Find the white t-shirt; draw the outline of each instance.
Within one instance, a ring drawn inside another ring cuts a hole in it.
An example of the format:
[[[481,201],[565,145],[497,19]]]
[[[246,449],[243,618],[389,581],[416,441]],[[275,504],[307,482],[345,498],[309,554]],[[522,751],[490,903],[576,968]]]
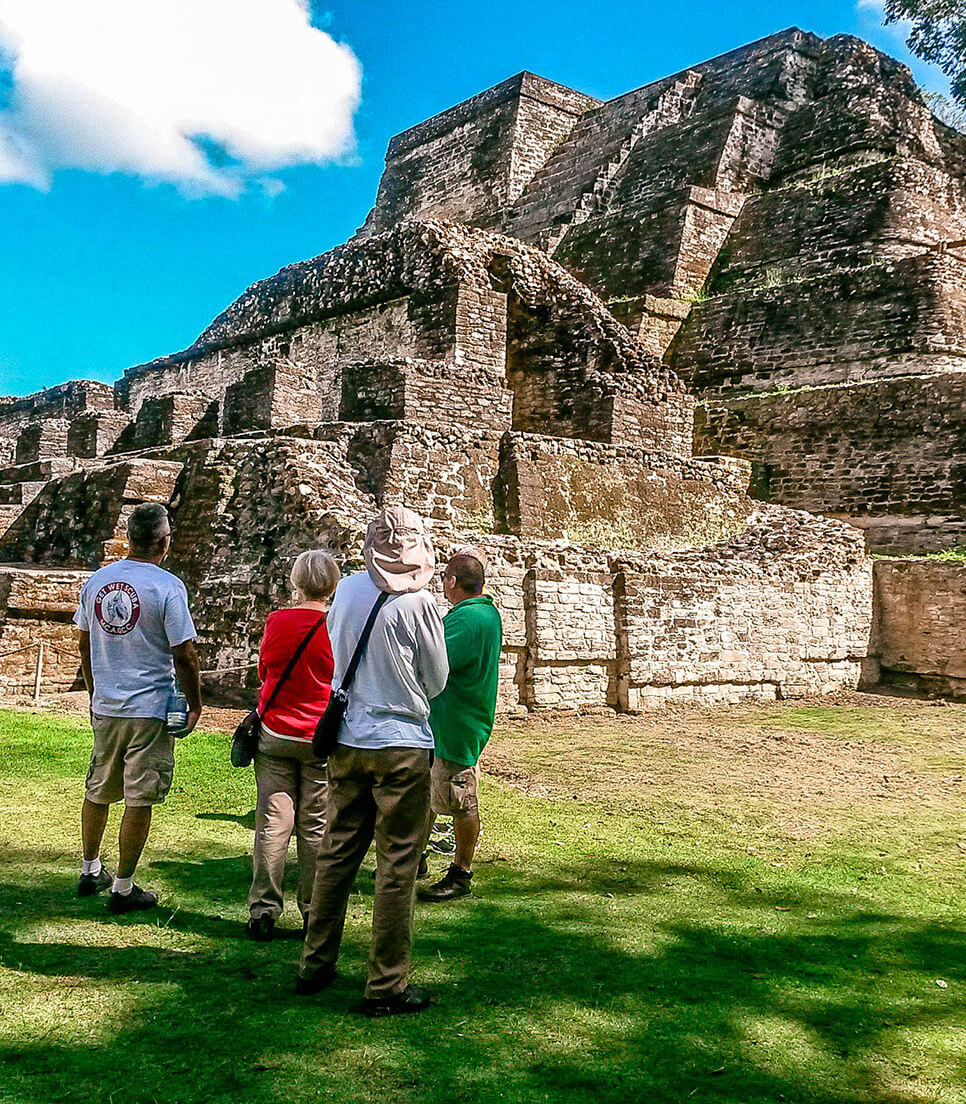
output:
[[[449,675],[442,621],[436,603],[426,590],[414,593],[394,595],[381,607],[351,688],[347,712],[337,742],[354,748],[375,749],[386,747],[433,748],[434,740],[429,724],[429,700],[441,692]],[[380,592],[365,571],[340,580],[326,622],[334,657],[333,687],[339,687],[367,618]]]
[[[171,649],[197,636],[189,611],[186,588],[178,578],[155,564],[124,559],[97,570],[83,587],[74,623],[90,634],[91,659],[94,683],[93,712],[99,716],[164,718],[174,683],[174,666]]]

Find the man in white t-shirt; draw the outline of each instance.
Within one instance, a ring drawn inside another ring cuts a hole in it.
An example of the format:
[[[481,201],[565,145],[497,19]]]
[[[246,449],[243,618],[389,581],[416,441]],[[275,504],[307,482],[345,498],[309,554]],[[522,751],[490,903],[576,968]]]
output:
[[[333,687],[340,687],[371,611],[382,594],[389,595],[379,609],[348,696],[348,707],[335,750],[328,759],[328,821],[320,852],[296,990],[306,996],[320,991],[333,980],[353,880],[373,839],[377,845],[371,945],[364,1008],[369,1017],[419,1012],[431,1004],[428,992],[408,982],[413,933],[414,890],[430,804],[430,760],[434,744],[429,722],[429,701],[446,686],[448,667],[441,615],[427,588],[436,560],[421,517],[404,507],[389,507],[368,526],[364,548],[366,570],[340,581],[326,621],[334,658]]]
[[[107,909],[115,914],[155,907],[158,897],[134,884],[133,877],[149,832],[153,804],[165,801],[173,776],[175,735],[166,729],[166,715],[176,673],[188,705],[187,725],[176,736],[185,736],[193,730],[201,716],[200,667],[193,642],[196,635],[183,582],[160,566],[170,547],[170,523],[164,506],[144,503],[134,510],[128,522],[129,557],[97,570],[83,587],[74,621],[80,630],[80,654],[84,680],[91,697],[91,718],[94,741],[82,814],[83,863],[77,893],[84,898],[112,886]],[[125,809],[120,828],[117,875],[112,877],[101,863],[99,852],[111,804],[124,800]]]

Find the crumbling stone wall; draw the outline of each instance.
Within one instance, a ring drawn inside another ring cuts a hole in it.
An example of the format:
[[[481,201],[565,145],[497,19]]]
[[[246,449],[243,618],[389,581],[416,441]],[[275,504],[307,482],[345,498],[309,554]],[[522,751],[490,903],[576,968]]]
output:
[[[114,399],[112,386],[92,381],[72,381],[28,396],[0,398],[0,442],[11,442],[15,445],[22,431],[29,423],[48,418],[68,420],[85,412],[109,411],[114,409]]]
[[[516,76],[397,136],[390,144],[377,200],[361,233],[378,233],[407,218],[433,216],[495,229],[500,208],[514,201],[554,148],[564,139],[580,116],[599,101],[526,72]]]
[[[82,688],[75,634],[71,623],[81,588],[89,576],[88,572],[0,566],[0,694],[18,696],[33,692],[38,669],[38,653],[41,642],[45,646],[41,663],[42,689],[47,693]]]
[[[875,641],[884,682],[906,689],[915,688],[966,699],[966,564],[950,561],[909,559],[876,561],[874,568],[876,602]]]
[[[897,553],[966,547],[966,376],[961,373],[866,382],[819,390],[782,392],[706,402],[697,408],[696,448],[700,451],[741,456],[754,463],[753,485],[757,497],[847,518],[867,532],[870,547],[878,552]]]
[[[956,416],[933,408],[960,395],[952,383],[966,327],[966,284],[949,235],[962,220],[966,145],[934,123],[901,71],[861,44],[787,31],[603,104],[525,73],[406,133],[392,144],[376,207],[359,237],[252,286],[183,351],[128,371],[101,408],[0,404],[0,559],[82,569],[123,553],[123,523],[137,500],[167,501],[175,523],[170,567],[184,578],[193,599],[209,698],[247,704],[254,698],[256,646],[269,609],[287,600],[287,571],[303,547],[326,546],[356,570],[366,521],[381,504],[406,503],[431,518],[441,559],[466,542],[483,547],[506,630],[500,690],[502,708],[646,708],[669,701],[721,702],[829,691],[873,678],[871,570],[857,529],[748,499],[749,470],[755,492],[830,511],[831,486],[850,486],[846,515],[867,495],[876,508],[960,511]],[[838,436],[820,430],[834,390],[860,428]],[[694,457],[694,404],[681,375],[705,392],[696,427],[701,451],[726,451],[742,458]],[[935,428],[935,449],[915,449],[915,419]],[[875,419],[867,417],[873,388],[897,388]],[[928,494],[922,472],[941,472],[939,499]],[[777,386],[794,387],[794,398],[779,406]],[[848,181],[862,185],[849,206]]]
[[[646,453],[640,449],[514,433],[504,437],[496,496],[496,525],[516,535],[551,539],[563,533],[578,545],[591,543],[604,547],[669,547],[711,544],[744,527],[752,505],[746,494],[751,465],[739,461],[682,459],[672,455]]]
[[[715,704],[748,700],[770,700],[855,687],[878,678],[871,647],[872,575],[860,534],[848,526],[819,520],[809,515],[761,508],[746,531],[724,546],[678,553],[669,557],[628,557],[617,562],[621,642],[620,700],[631,710],[675,701]]]
[[[87,568],[92,569],[127,553],[126,530],[128,516],[137,504],[148,501],[168,504],[181,466],[176,463],[137,458],[67,475],[49,481],[0,538],[0,563],[33,564]]]

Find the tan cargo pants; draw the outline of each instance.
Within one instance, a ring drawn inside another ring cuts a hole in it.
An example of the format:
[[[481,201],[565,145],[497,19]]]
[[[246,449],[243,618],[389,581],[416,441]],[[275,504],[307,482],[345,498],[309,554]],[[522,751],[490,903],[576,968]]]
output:
[[[328,824],[319,855],[308,926],[299,973],[309,979],[326,973],[335,967],[344,927],[348,900],[356,874],[373,838],[376,845],[376,872],[371,941],[366,997],[387,997],[405,990],[410,963],[413,932],[414,890],[430,796],[429,751],[409,748],[357,749],[340,745],[329,759]]]
[[[262,732],[254,762],[257,790],[253,874],[249,897],[250,914],[253,918],[267,914],[277,919],[283,911],[283,883],[290,839],[294,829],[296,837],[299,874],[297,894],[298,907],[303,916],[307,914],[312,893],[317,859],[326,823],[327,784],[325,763],[313,755],[311,742],[278,739]]]

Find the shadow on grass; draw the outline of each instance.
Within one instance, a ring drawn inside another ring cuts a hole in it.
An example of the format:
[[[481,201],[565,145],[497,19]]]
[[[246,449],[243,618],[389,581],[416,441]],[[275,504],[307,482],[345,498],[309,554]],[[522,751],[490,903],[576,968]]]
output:
[[[255,822],[256,810],[252,809],[248,812],[241,815],[217,812],[209,813],[199,813],[195,815],[195,819],[205,821],[218,821],[234,823],[250,831],[254,831],[255,827]]]
[[[417,916],[416,975],[432,975],[440,1006],[417,1018],[371,1023],[349,1012],[361,993],[366,947],[356,931],[347,935],[337,984],[309,1002],[291,995],[298,947],[252,944],[240,938],[240,926],[189,908],[113,920],[89,902],[66,899],[74,880],[45,873],[36,885],[0,885],[0,910],[19,900],[22,920],[45,914],[157,927],[154,945],[91,945],[0,935],[0,960],[28,990],[37,980],[82,979],[115,1001],[109,1028],[74,1046],[39,1039],[0,1049],[17,1102],[31,1104],[63,1099],[107,1099],[113,1090],[133,1104],[157,1100],[188,1104],[241,1100],[477,1102],[689,1100],[742,1104],[783,1100],[811,1104],[920,1104],[924,1097],[894,1072],[888,1058],[905,1032],[958,1025],[958,1002],[934,984],[939,976],[957,989],[966,981],[965,932],[925,920],[856,909],[853,897],[812,892],[808,905],[827,916],[816,924],[800,911],[776,921],[773,904],[745,877],[704,864],[593,862],[535,876],[504,866],[481,870],[479,895],[451,907],[420,906]],[[193,903],[216,883],[242,900],[250,871],[247,856],[227,856],[190,863],[153,863],[172,897]],[[721,904],[690,919],[686,904],[668,911],[668,897],[685,880]],[[174,944],[185,931],[209,941],[188,951]],[[627,933],[652,909],[654,918],[636,944]],[[365,866],[356,893],[372,893]]]

